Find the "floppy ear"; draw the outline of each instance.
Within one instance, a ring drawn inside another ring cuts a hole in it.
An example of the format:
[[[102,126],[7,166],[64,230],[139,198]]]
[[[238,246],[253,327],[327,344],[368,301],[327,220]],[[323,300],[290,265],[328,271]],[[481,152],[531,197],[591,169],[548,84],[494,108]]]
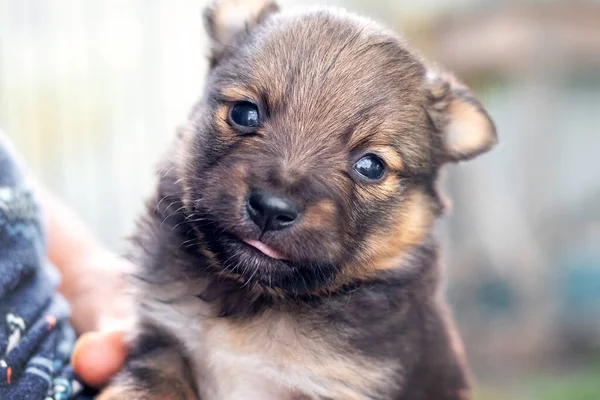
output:
[[[492,120],[481,104],[473,95],[466,86],[461,83],[452,75],[435,71],[428,71],[426,86],[428,98],[427,112],[441,136],[442,150],[442,161],[448,161],[455,162],[472,158],[491,149],[497,142],[496,130]]]
[[[215,0],[204,10],[204,17],[205,25],[209,35],[211,43],[211,58],[210,56],[211,67],[217,64],[227,53],[227,46],[236,38],[248,33],[251,29],[259,24],[269,15],[278,11],[279,7],[274,0]]]

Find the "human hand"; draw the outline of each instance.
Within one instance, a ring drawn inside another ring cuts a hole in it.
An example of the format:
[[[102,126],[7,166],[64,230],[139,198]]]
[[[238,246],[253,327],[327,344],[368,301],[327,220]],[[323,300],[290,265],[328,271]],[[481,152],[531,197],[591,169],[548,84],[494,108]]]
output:
[[[126,260],[104,249],[98,251],[86,252],[76,257],[70,258],[68,262],[75,264],[71,266],[63,266],[62,270],[70,270],[70,279],[64,279],[63,283],[59,289],[69,303],[72,311],[71,316],[71,322],[76,332],[80,334],[92,331],[107,331],[126,330],[131,327],[133,314],[131,300],[127,292],[127,275],[133,271],[133,265]]]
[[[99,388],[104,386],[109,383],[110,379],[118,372],[125,360],[127,353],[127,349],[125,343],[125,333],[122,331],[113,331],[111,332],[89,332],[83,335],[78,339],[72,356],[71,363],[74,371],[91,387]]]
[[[132,309],[129,297],[127,296],[125,276],[133,267],[126,261],[106,251],[99,253],[86,255],[85,259],[77,261],[80,265],[76,270],[81,271],[68,287],[62,290],[72,309],[72,323],[77,333],[83,333],[77,341],[71,360],[74,371],[89,385],[97,388],[106,385],[122,365],[127,354],[125,337],[132,324]]]
[[[42,208],[48,233],[48,258],[59,269],[62,279],[59,290],[69,302],[72,311],[71,322],[76,332],[81,335],[75,347],[72,357],[72,364],[75,371],[89,386],[98,387],[105,385],[120,368],[126,356],[125,334],[133,325],[131,300],[127,294],[127,282],[125,278],[133,270],[133,266],[127,261],[115,255],[99,243],[94,236],[78,217],[58,199],[49,192],[38,182],[32,178],[31,183],[41,201]]]

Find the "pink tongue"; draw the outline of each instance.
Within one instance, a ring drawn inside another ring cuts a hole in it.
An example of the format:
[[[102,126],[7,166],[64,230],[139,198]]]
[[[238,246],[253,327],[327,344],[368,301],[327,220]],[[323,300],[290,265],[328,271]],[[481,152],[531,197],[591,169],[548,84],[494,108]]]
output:
[[[242,239],[248,244],[254,247],[266,255],[272,258],[279,259],[284,259],[284,256],[275,250],[271,248],[265,244],[259,241],[247,239]]]

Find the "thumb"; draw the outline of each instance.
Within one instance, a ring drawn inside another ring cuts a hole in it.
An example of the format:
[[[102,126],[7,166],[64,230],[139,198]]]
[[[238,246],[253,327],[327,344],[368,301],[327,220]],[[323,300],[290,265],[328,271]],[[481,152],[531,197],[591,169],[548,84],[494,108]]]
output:
[[[78,375],[89,385],[96,388],[106,385],[114,375],[118,372],[125,360],[127,354],[127,350],[125,342],[125,333],[121,331],[115,331],[113,332],[92,332],[82,335],[77,342],[71,359],[71,363],[74,371]]]

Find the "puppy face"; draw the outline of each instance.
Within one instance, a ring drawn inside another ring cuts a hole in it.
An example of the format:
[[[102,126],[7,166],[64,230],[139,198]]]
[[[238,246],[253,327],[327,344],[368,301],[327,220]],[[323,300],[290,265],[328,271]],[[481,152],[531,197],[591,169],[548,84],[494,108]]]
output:
[[[184,199],[190,219],[216,259],[221,272],[252,285],[297,294],[313,292],[372,276],[383,270],[398,268],[407,249],[423,240],[440,208],[434,185],[439,166],[446,161],[468,158],[489,149],[496,139],[491,120],[463,86],[430,71],[421,59],[406,47],[398,37],[371,22],[339,11],[321,10],[283,13],[270,1],[219,1],[205,14],[214,44],[206,93],[191,115],[192,124],[181,145]]]

